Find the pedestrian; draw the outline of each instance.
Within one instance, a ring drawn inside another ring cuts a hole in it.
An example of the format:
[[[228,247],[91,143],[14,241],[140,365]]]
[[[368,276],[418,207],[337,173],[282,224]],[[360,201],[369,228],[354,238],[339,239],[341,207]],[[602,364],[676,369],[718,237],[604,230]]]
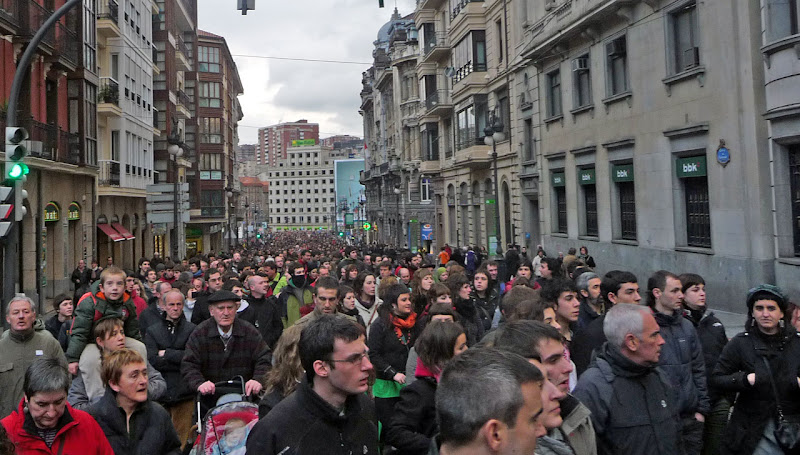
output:
[[[485,332],[484,325],[475,303],[471,298],[472,288],[466,276],[462,273],[455,273],[450,276],[446,284],[450,289],[450,293],[453,303],[454,308],[459,315],[460,321],[466,332],[469,346],[475,346],[481,339]]]
[[[597,436],[598,455],[672,455],[681,453],[680,436],[681,428],[677,396],[669,383],[657,369],[660,351],[664,343],[659,327],[649,308],[630,304],[617,304],[606,313],[603,328],[608,341],[599,349],[592,365],[581,375],[573,394],[582,403],[589,408],[593,425]],[[616,397],[626,397],[622,401]]]
[[[54,454],[114,455],[114,452],[98,423],[86,412],[74,409],[67,403],[67,391],[70,385],[70,377],[64,363],[57,359],[39,357],[26,369],[23,381],[24,396],[13,413],[1,420],[14,449],[8,454]]]
[[[652,309],[662,337],[664,341],[659,359],[660,369],[669,381],[673,389],[678,392],[678,411],[682,420],[681,439],[685,455],[699,455],[702,449],[705,416],[710,412],[705,365],[702,348],[693,324],[683,317],[682,302],[684,297],[680,280],[676,275],[662,269],[654,273],[648,280],[647,305]]]
[[[279,403],[294,392],[301,381],[304,373],[299,354],[299,344],[300,336],[305,325],[296,324],[283,331],[273,353],[273,367],[266,375],[264,386],[264,393],[259,403],[259,418],[263,418]]]
[[[204,273],[200,269],[194,274],[195,282],[195,289],[197,292],[192,296],[195,300],[191,322],[197,326],[211,317],[209,306],[209,297],[222,289],[223,282],[221,272],[216,269],[209,269],[209,271]],[[202,268],[202,263],[198,260],[197,262]]]
[[[2,393],[0,397],[0,418],[8,416],[17,408],[24,394],[23,381],[30,366],[39,358],[54,359],[66,366],[66,359],[60,345],[45,328],[44,324],[38,320],[35,305],[31,299],[23,295],[18,295],[10,300],[6,308],[6,319],[9,329],[3,333],[0,342],[0,389]]]
[[[152,325],[156,324],[163,319],[163,314],[165,310],[163,297],[168,292],[172,290],[172,286],[168,283],[164,282],[157,282],[152,291],[152,297],[148,303],[147,308],[141,312],[138,317],[139,321],[139,327],[141,335],[144,339],[148,328]]]
[[[374,274],[367,272],[362,272],[355,281],[353,287],[356,294],[356,307],[361,317],[365,324],[366,332],[369,335],[372,323],[377,319],[377,311],[380,305],[381,300],[377,294],[377,288]],[[380,269],[384,269],[383,263]]]
[[[411,296],[414,307],[414,311],[419,314],[422,312],[427,304],[427,294],[434,282],[432,270],[425,268],[417,270],[414,274],[414,277],[411,283]]]
[[[435,321],[431,323],[423,330],[414,346],[419,356],[419,360],[413,373],[417,380],[400,391],[400,398],[395,407],[393,417],[386,427],[385,438],[386,444],[392,446],[402,455],[425,453],[430,446],[432,437],[438,432],[435,408],[435,396],[438,380],[446,363],[452,358],[467,350],[466,336],[462,327],[454,322]]]
[[[546,434],[540,420],[543,410],[541,396],[543,377],[541,371],[517,354],[484,348],[470,350],[449,361],[442,374],[436,392],[436,409],[439,434],[433,443],[429,454],[465,455],[532,454],[536,448],[537,438]]]
[[[169,455],[180,455],[181,443],[166,410],[154,401],[148,399],[148,369],[144,359],[134,350],[124,348],[114,352],[103,360],[102,378],[108,389],[101,400],[90,408],[89,412],[97,420],[116,455],[160,454]]]
[[[548,257],[543,257],[540,262],[539,271],[539,275],[536,279],[536,283],[543,287],[549,281],[556,277],[560,276],[560,267],[557,259]]]
[[[710,378],[710,384],[724,392],[737,394],[731,415],[721,441],[720,455],[781,454],[798,454],[798,448],[783,447],[777,440],[775,431],[784,419],[780,416],[800,416],[800,374],[800,336],[795,328],[786,321],[787,300],[782,290],[776,286],[764,284],[751,288],[746,298],[747,318],[744,332],[737,334],[724,348],[715,369]]]
[[[417,315],[414,311],[410,296],[410,292],[406,286],[401,284],[396,284],[387,289],[384,302],[379,310],[378,319],[371,325],[368,343],[370,354],[370,359],[373,364],[377,378],[372,389],[378,421],[385,426],[390,421],[394,406],[399,400],[399,393],[406,381],[406,363],[410,349],[414,344],[419,333],[416,326]]]
[[[247,453],[270,455],[287,454],[378,455],[378,430],[373,404],[366,394],[372,365],[367,350],[363,328],[347,319],[323,314],[304,328],[300,336],[299,353],[305,375],[295,392],[276,405],[271,411],[254,426],[247,441]]]
[[[500,296],[497,290],[490,286],[490,280],[488,272],[480,268],[478,271],[474,273],[472,290],[470,296],[476,307],[485,332],[491,330],[497,309],[499,308],[500,300]]]
[[[338,303],[338,312],[344,315],[353,321],[366,328],[366,325],[356,306],[357,300],[355,290],[348,286],[339,286],[337,291]]]
[[[283,324],[284,328],[292,325],[301,318],[301,308],[305,306],[311,307],[313,304],[313,291],[308,282],[304,266],[298,262],[292,262],[287,265],[291,275],[286,287],[282,289],[281,294],[278,299],[278,306]]]
[[[265,277],[260,275],[253,275],[248,278],[247,283],[248,283],[249,295],[243,299],[248,304],[244,310],[240,311],[237,317],[254,325],[259,331],[262,337],[271,349],[277,342],[283,330],[283,324],[280,311],[276,297],[267,295],[269,291],[269,283]]]
[[[578,257],[585,265],[595,270],[596,266],[595,261],[593,257],[589,255],[587,246],[580,246],[580,253]]]
[[[571,343],[579,316],[580,301],[578,298],[578,289],[573,281],[563,278],[556,278],[547,282],[540,293],[542,299],[554,305],[558,324],[561,326],[561,332],[568,345]]]
[[[605,313],[605,309],[604,301],[601,297],[601,279],[595,272],[583,272],[574,280],[579,292],[578,296],[580,301],[579,314],[578,320],[576,326],[577,330],[585,328],[593,321]]]
[[[45,324],[46,328],[57,341],[63,324],[71,324],[72,320],[74,307],[72,298],[66,294],[60,294],[53,299],[53,309],[57,312],[47,320]]]
[[[90,283],[92,280],[92,270],[86,267],[86,262],[84,259],[80,259],[78,265],[71,275],[71,281],[73,285],[74,293],[78,298],[84,293],[88,292]]]
[[[339,283],[332,277],[324,277],[314,289],[314,307],[313,311],[303,317],[294,324],[297,325],[303,325],[307,324],[323,314],[329,314],[344,317],[339,314],[339,302],[338,298],[339,288]]]

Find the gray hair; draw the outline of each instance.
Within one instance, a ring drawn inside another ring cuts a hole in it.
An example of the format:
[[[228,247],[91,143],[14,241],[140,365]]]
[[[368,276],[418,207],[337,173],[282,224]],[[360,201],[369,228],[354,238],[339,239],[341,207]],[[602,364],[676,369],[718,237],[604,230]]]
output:
[[[584,291],[588,291],[589,285],[589,281],[596,278],[599,279],[599,275],[593,272],[584,272],[575,279],[575,283],[579,290]]]
[[[6,316],[9,316],[10,312],[11,304],[18,301],[22,301],[27,302],[30,306],[31,310],[35,315],[37,312],[36,306],[32,299],[28,297],[23,294],[18,294],[10,300],[6,308]]]
[[[607,312],[603,324],[603,331],[610,345],[617,347],[622,347],[628,334],[631,334],[640,339],[643,331],[644,318],[645,314],[652,314],[652,312],[648,307],[632,304],[616,304]]]
[[[71,379],[66,366],[62,364],[60,360],[56,358],[37,358],[25,372],[24,379],[23,389],[25,396],[29,399],[38,393],[46,393],[60,391],[68,392],[71,384]]]
[[[475,439],[481,427],[490,419],[498,419],[513,429],[517,414],[524,403],[521,386],[532,382],[541,383],[544,377],[539,370],[522,357],[514,353],[488,348],[479,348],[470,350],[452,359],[443,371],[436,395],[437,420],[440,428],[440,440],[457,448],[468,444]]]
[[[167,282],[163,281],[158,281],[155,283],[154,290],[154,291],[160,294],[162,293],[162,289],[164,284],[170,284],[170,288],[171,286],[171,284]]]
[[[185,304],[185,298],[183,294],[180,290],[176,288],[173,288],[169,291],[168,291],[161,296],[160,301],[163,306],[166,307],[166,297],[172,293],[176,293],[180,295],[182,304]]]

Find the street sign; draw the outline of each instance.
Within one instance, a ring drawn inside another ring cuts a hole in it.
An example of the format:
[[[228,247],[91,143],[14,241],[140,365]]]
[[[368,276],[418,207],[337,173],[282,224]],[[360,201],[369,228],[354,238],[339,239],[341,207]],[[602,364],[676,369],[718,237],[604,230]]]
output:
[[[174,189],[174,184],[170,183],[165,184],[155,184],[147,185],[146,190],[147,194],[158,193],[172,193]],[[179,192],[184,193],[189,192],[189,187],[188,183],[179,184]]]
[[[174,210],[174,202],[171,201],[169,202],[148,203],[146,208],[148,212],[168,212],[172,213]],[[178,205],[179,211],[187,211],[190,209],[190,205],[188,201],[184,201]]]
[[[147,215],[147,222],[156,224],[161,223],[167,223],[171,224],[174,220],[174,214],[171,212],[149,212]],[[179,213],[179,221],[183,223],[190,223],[190,216],[188,211],[186,212]]]
[[[174,195],[170,192],[171,193],[148,194],[146,200],[148,203],[161,202],[168,202],[172,203],[174,200]],[[179,200],[184,201],[189,201],[189,193],[183,193],[179,195]]]

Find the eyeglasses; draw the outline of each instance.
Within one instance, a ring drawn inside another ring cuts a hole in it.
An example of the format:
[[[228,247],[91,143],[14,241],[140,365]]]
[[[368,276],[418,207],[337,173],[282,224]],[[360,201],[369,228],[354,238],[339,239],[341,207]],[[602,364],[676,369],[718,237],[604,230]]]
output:
[[[329,361],[335,363],[349,363],[352,365],[356,366],[361,364],[365,358],[369,359],[369,353],[367,350],[361,353],[354,354],[345,359],[341,360],[330,359]]]

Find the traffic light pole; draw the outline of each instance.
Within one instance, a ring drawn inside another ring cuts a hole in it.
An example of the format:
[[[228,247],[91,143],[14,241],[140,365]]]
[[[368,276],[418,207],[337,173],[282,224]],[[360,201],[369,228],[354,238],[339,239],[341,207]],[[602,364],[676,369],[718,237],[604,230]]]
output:
[[[65,4],[51,15],[31,39],[17,65],[8,100],[6,119],[7,126],[14,127],[18,126],[17,109],[18,102],[25,78],[29,71],[30,66],[39,44],[43,39],[45,35],[55,24],[73,8],[81,4],[83,0],[68,0]],[[16,293],[18,283],[21,258],[19,249],[20,243],[20,222],[14,221],[8,234],[3,257],[3,279],[2,310],[4,314],[7,305]],[[16,198],[21,204],[22,181],[17,179],[14,183]],[[21,210],[21,206],[15,206],[14,210]]]

